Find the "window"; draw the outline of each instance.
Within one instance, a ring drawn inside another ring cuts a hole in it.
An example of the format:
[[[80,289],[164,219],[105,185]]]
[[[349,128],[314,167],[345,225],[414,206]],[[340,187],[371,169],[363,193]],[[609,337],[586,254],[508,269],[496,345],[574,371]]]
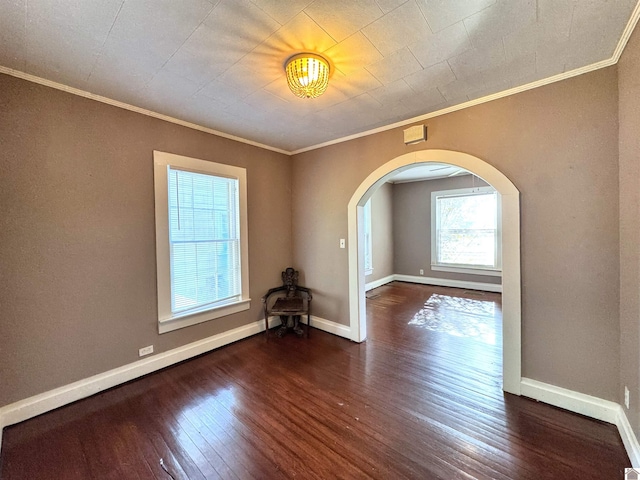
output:
[[[433,270],[439,270],[486,274],[499,274],[501,267],[500,199],[496,191],[491,187],[432,192],[432,243],[431,262]]]
[[[248,262],[246,202],[246,169],[160,152],[154,152],[154,171],[156,214],[156,238],[159,332],[163,333],[248,309]]]
[[[364,226],[364,251],[365,271],[365,275],[369,275],[373,272],[372,245],[372,233],[371,210],[371,199],[369,199],[364,206],[363,212]]]

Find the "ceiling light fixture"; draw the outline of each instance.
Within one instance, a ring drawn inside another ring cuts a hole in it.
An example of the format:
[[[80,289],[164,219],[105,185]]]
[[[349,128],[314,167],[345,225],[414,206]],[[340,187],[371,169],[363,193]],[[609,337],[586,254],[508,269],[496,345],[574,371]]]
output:
[[[301,53],[293,56],[288,59],[285,65],[287,80],[290,90],[297,96],[303,98],[316,98],[323,94],[326,90],[328,85],[330,68],[327,60],[317,54],[309,53]]]

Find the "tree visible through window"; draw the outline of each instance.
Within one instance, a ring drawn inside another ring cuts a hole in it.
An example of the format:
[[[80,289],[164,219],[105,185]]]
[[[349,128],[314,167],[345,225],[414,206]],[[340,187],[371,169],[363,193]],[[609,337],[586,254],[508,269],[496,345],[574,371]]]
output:
[[[432,232],[432,265],[496,269],[500,269],[499,201],[497,192],[490,187],[478,188],[452,191],[436,192],[432,193],[432,211],[435,216],[435,227]]]

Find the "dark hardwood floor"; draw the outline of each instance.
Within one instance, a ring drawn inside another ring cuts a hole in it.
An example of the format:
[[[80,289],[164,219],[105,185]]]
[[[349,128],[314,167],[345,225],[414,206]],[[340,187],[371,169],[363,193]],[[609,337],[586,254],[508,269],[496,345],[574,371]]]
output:
[[[366,478],[389,479],[622,479],[624,467],[630,465],[615,427],[523,398],[501,393],[501,320],[500,295],[394,282],[369,292],[367,303],[369,339],[361,345],[314,329],[310,338],[255,336],[25,422],[5,429],[0,469],[2,479],[207,479],[355,479]]]

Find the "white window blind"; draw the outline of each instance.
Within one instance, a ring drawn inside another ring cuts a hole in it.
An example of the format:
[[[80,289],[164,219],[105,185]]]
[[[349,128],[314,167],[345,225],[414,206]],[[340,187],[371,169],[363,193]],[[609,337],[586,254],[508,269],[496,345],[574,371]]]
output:
[[[198,173],[167,167],[170,264],[171,290],[171,310],[173,314],[200,310],[238,300],[241,295],[241,278],[238,179]]]
[[[500,268],[499,235],[499,203],[495,190],[483,188],[465,193],[441,192],[434,192],[435,208],[435,258],[431,258],[434,265],[444,265],[463,266],[494,269]]]

